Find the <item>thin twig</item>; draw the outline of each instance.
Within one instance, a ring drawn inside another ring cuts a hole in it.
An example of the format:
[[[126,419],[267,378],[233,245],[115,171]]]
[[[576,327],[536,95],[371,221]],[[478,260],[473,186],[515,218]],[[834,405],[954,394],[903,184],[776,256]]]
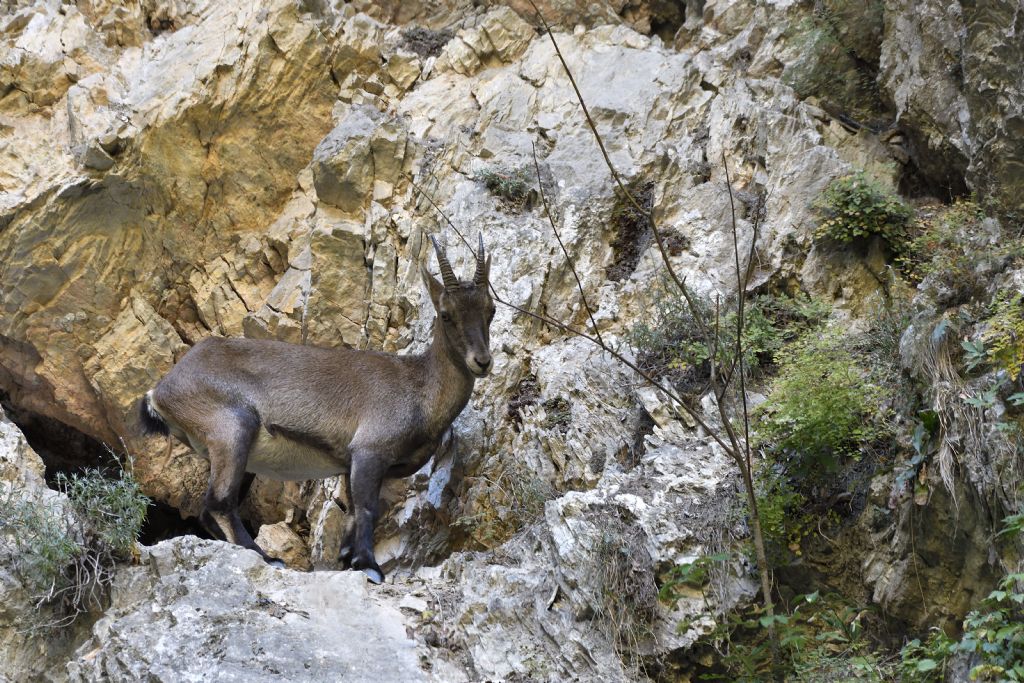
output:
[[[749,418],[747,400],[745,390],[745,374],[742,337],[744,327],[745,305],[745,293],[746,277],[741,273],[739,256],[738,239],[738,232],[734,197],[726,159],[723,151],[722,158],[731,210],[731,231],[733,243],[735,267],[737,283],[740,289],[737,295],[737,316],[735,353],[739,368],[739,387],[742,406],[744,433],[744,454],[748,470],[752,467],[750,449]]]
[[[634,363],[595,337],[550,317],[530,311],[501,298],[493,286],[489,284],[492,298],[497,302],[532,318],[589,341],[635,372],[652,386],[663,392],[667,396],[691,419],[728,453],[731,449],[697,412],[690,408],[677,393],[671,390],[641,369]],[[436,202],[421,188],[413,182],[413,187],[424,196],[456,233],[464,243],[469,244],[465,237]]]
[[[586,120],[596,140],[605,163],[619,189],[634,208],[638,212],[647,220],[670,277],[681,292],[694,315],[695,320],[700,328],[702,335],[707,336],[707,330],[703,320],[696,313],[696,305],[685,283],[685,278],[679,278],[670,260],[660,231],[651,212],[640,205],[623,182],[619,173],[614,166],[607,151],[573,75],[547,22],[534,0],[528,0],[535,12],[551,42],[580,104]]]

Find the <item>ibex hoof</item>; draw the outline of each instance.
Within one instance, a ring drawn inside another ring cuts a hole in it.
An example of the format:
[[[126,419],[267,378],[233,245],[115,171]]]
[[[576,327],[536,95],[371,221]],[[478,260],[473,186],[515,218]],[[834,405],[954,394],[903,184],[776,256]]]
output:
[[[282,560],[277,558],[269,557],[269,556],[264,558],[264,561],[269,565],[277,569],[286,569],[287,567],[286,563]]]
[[[342,567],[349,568],[353,554],[353,549],[352,545],[345,545],[340,550],[338,557],[338,562],[342,564]]]
[[[378,569],[371,567],[365,567],[360,570],[366,575],[370,582],[378,585],[383,583],[384,579],[383,573]]]

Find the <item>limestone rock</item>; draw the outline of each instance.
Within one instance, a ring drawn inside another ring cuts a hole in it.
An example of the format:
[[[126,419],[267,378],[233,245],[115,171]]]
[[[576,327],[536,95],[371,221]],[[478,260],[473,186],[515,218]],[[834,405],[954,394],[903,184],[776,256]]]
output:
[[[37,611],[36,601],[12,569],[14,559],[8,536],[13,531],[0,525],[0,655],[0,680],[12,680],[16,681],[54,676],[59,677],[65,660],[74,646],[74,629],[68,629],[64,638],[40,638],[27,629],[31,618]],[[27,443],[20,431],[7,417],[0,407],[0,500],[6,506],[11,499],[33,501],[37,504],[60,506],[63,496],[47,488],[43,478],[44,468],[42,461]]]
[[[308,571],[311,567],[308,550],[303,539],[284,522],[280,522],[276,524],[261,526],[255,541],[261,548],[271,556],[284,561],[289,568],[301,571]]]
[[[124,681],[155,677],[164,680],[208,679],[248,681],[290,680],[417,681],[429,678],[418,664],[414,642],[407,639],[403,615],[367,588],[365,577],[360,572],[306,573],[275,569],[265,564],[256,553],[218,542],[179,537],[144,550],[138,567],[121,569],[114,586],[111,609],[94,626],[91,639],[83,644],[67,667],[70,681]]]
[[[472,75],[483,68],[510,62],[519,56],[535,35],[531,26],[520,18],[512,9],[502,6],[492,10],[482,17],[478,25],[461,33],[444,47],[435,69],[440,73],[449,69],[466,76]]]

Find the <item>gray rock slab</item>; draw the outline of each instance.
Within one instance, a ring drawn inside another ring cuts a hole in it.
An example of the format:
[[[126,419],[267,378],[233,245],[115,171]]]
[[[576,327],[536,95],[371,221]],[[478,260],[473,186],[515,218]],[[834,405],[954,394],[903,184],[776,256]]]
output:
[[[270,568],[253,552],[216,542],[182,536],[143,550],[139,565],[118,573],[111,606],[94,627],[92,638],[80,647],[67,669],[71,681],[316,681],[426,681],[428,675],[418,667],[415,643],[407,637],[402,613],[376,598],[360,572],[300,572]]]

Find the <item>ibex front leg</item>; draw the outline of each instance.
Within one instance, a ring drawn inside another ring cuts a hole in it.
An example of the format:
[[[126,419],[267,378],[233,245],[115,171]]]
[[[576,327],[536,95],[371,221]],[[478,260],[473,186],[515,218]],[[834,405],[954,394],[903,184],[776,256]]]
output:
[[[350,475],[351,504],[354,517],[354,525],[345,543],[351,547],[351,568],[363,571],[372,582],[378,584],[383,582],[384,575],[375,559],[373,551],[373,535],[374,527],[379,511],[379,494],[386,467],[382,458],[369,451],[357,451],[353,453]]]

